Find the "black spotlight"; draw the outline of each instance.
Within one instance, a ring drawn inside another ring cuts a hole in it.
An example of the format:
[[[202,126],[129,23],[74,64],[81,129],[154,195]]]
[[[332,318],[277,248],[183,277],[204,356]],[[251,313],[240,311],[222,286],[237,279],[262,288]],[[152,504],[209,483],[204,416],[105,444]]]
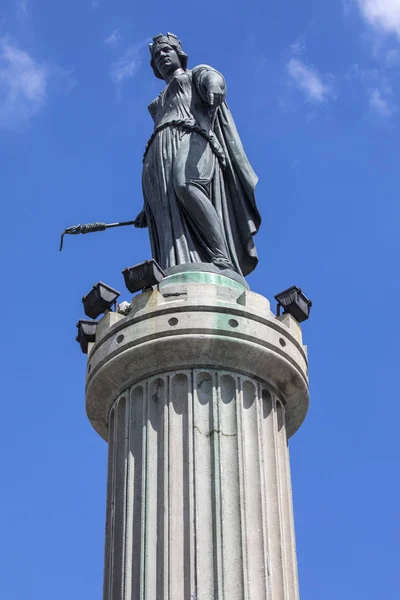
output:
[[[292,287],[276,295],[275,298],[278,302],[277,307],[277,316],[280,316],[280,311],[281,307],[284,309],[284,313],[288,313],[294,317],[299,323],[304,321],[309,318],[312,302],[303,293],[301,289],[296,286],[292,286]]]
[[[157,285],[166,275],[164,272],[154,259],[136,265],[132,267],[127,268],[122,271],[127,289],[132,293],[137,292],[145,288],[148,288]]]
[[[121,295],[118,291],[105,284],[102,282],[98,282],[87,295],[82,298],[83,306],[84,304],[84,311],[86,315],[92,318],[96,318],[114,305],[117,299]]]
[[[76,339],[79,343],[82,351],[84,354],[88,354],[88,343],[95,342],[95,338],[96,330],[98,322],[96,321],[81,320],[77,323],[78,333]]]

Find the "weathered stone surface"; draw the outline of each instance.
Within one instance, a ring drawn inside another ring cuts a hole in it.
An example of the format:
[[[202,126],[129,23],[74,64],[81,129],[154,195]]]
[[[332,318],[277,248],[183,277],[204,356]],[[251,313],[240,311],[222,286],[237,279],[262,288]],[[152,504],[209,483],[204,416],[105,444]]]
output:
[[[96,344],[89,354],[86,393],[87,413],[94,427],[105,440],[108,436],[108,417],[111,406],[121,392],[136,381],[168,370],[210,366],[241,372],[268,382],[285,398],[288,438],[296,431],[304,419],[308,408],[307,357],[301,342],[301,329],[293,320],[276,318],[271,312],[268,300],[239,286],[235,287],[198,283],[176,283],[173,276],[163,280],[158,290],[142,293],[133,298],[129,316],[116,315],[119,320],[113,324],[100,320],[96,335]]]
[[[89,354],[86,399],[88,416],[96,430],[109,442],[109,457],[104,600],[299,600],[290,473],[287,439],[301,425],[308,408],[307,357],[303,346],[300,326],[289,316],[275,318],[267,300],[231,280],[210,283],[202,277],[188,276],[182,280],[173,275],[164,279],[156,290],[134,296],[129,315],[112,322],[110,316],[97,328],[96,343]]]
[[[259,381],[233,373],[217,370],[192,369],[172,372],[142,380],[126,390],[113,404],[110,415],[108,508],[104,600],[170,599],[198,600],[298,600],[298,591],[293,518],[284,405],[277,395]]]

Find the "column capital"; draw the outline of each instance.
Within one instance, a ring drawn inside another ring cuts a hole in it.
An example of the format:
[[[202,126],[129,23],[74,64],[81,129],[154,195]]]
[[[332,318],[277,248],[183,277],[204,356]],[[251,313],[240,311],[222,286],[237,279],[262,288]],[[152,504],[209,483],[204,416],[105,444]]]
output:
[[[136,382],[163,372],[194,368],[212,368],[237,372],[262,381],[269,385],[280,398],[285,406],[287,432],[288,438],[299,428],[307,413],[309,399],[308,384],[307,351],[302,342],[301,328],[291,316],[274,317],[267,299],[236,284],[221,281],[219,285],[204,282],[204,273],[199,283],[182,281],[173,276],[165,278],[157,290],[141,293],[133,298],[128,317],[109,312],[99,323],[94,344],[88,356],[86,392],[86,407],[88,416],[94,428],[104,439],[108,439],[108,422],[111,406],[122,391]]]

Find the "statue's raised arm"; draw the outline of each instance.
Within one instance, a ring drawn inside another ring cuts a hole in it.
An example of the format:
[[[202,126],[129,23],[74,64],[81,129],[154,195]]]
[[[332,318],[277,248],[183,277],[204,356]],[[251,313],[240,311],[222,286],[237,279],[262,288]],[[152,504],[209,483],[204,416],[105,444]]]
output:
[[[226,93],[225,81],[221,73],[204,64],[188,70],[188,58],[176,36],[170,33],[154,37],[150,47],[152,67],[155,75],[166,82],[166,87],[148,107],[154,122],[154,130],[148,142],[144,157],[143,176],[144,214],[140,224],[148,225],[153,257],[165,271],[174,266],[190,263],[207,263],[219,269],[228,269],[247,276],[255,267],[257,259],[253,238],[259,227],[261,219],[255,203],[254,192],[257,178],[247,159],[233,120],[225,101]]]

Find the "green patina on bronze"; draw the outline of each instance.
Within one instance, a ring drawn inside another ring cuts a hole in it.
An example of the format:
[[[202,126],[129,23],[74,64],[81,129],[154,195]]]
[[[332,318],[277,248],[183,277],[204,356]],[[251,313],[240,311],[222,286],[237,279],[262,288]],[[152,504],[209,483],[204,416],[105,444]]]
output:
[[[205,272],[191,271],[186,271],[188,272],[179,273],[167,276],[160,284],[160,292],[165,285],[176,283],[190,283],[209,284],[236,289],[241,292],[247,289],[244,285],[228,277],[221,274]]]

